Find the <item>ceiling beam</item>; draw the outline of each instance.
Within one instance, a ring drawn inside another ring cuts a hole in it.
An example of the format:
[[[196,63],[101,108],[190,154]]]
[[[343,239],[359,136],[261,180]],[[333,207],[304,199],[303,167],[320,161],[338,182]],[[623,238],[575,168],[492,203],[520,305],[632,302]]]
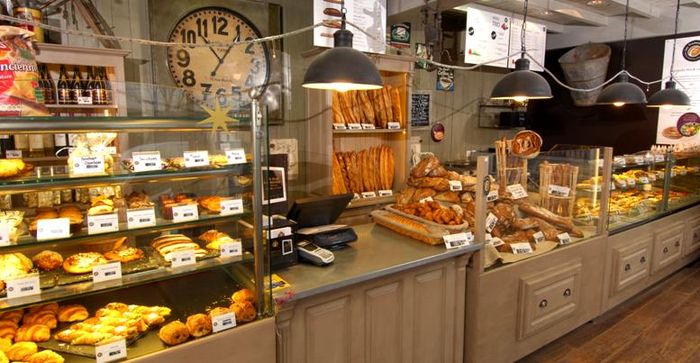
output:
[[[660,12],[658,8],[652,4],[654,2],[647,0],[630,0],[629,2],[630,12],[639,16],[647,18],[655,18],[659,17]],[[620,5],[624,8],[626,4],[626,0],[608,0]]]

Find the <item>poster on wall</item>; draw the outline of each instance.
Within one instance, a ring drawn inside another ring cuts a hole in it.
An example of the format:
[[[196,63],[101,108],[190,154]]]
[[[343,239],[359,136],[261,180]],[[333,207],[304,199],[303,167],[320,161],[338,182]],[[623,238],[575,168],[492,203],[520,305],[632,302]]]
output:
[[[366,32],[377,36],[377,40],[372,39],[351,25],[347,25],[347,29],[353,32],[353,48],[365,52],[385,54],[385,50],[383,40],[386,29],[386,0],[345,0],[346,14],[346,20],[362,28]],[[314,29],[314,46],[327,47],[333,47],[333,34],[341,27],[341,8],[340,1],[330,0],[314,0],[314,25],[322,21],[324,25]]]
[[[526,28],[526,36],[525,43],[527,51],[530,56],[530,69],[541,72],[545,69],[534,62],[536,61],[540,64],[544,64],[546,48],[546,40],[547,30],[545,25],[527,21]],[[509,55],[521,50],[521,37],[523,20],[514,18],[511,23],[510,34],[510,46]],[[515,68],[515,61],[520,58],[520,55],[508,58],[508,68]]]
[[[679,108],[659,108],[656,143],[661,144],[696,143],[700,143],[700,139],[697,135],[700,130],[700,121],[697,120],[700,113],[700,35],[690,37],[676,39],[676,50],[674,66],[674,78],[677,83],[676,87],[683,90],[691,99],[692,106]],[[673,39],[667,39],[665,43],[663,70],[662,75],[665,81],[670,74],[671,61],[673,49]]]
[[[423,59],[431,60],[433,59],[432,54],[432,45],[427,45],[423,43],[415,43],[415,53],[416,57]],[[417,69],[429,69],[433,65],[423,60],[417,60],[415,64]]]
[[[390,41],[391,45],[401,48],[410,48],[411,40],[411,22],[404,22],[400,23],[391,25]]]
[[[425,127],[430,125],[431,115],[431,110],[430,106],[431,102],[431,93],[428,91],[413,91],[411,98],[411,127]]]

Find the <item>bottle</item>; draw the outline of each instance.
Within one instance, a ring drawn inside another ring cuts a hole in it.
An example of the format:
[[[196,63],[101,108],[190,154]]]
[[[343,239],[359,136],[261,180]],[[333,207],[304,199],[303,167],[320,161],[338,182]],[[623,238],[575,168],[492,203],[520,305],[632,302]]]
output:
[[[43,135],[39,134],[28,134],[29,154],[30,157],[41,157],[45,155],[45,150],[43,142]]]
[[[47,104],[56,104],[56,89],[55,84],[46,65],[43,65],[44,71],[44,99]]]
[[[71,91],[72,87],[71,83],[68,78],[66,71],[65,65],[61,65],[60,68],[59,77],[56,88],[58,93],[57,98],[58,104],[71,104]]]
[[[104,78],[102,76],[102,70],[97,69],[95,74],[94,85],[92,89],[92,95],[93,103],[99,105],[103,105],[107,104],[106,98],[106,94]]]
[[[15,149],[13,139],[11,135],[0,135],[0,157],[4,158],[8,158],[6,154],[7,150],[13,150]]]
[[[93,67],[87,67],[87,74],[85,80],[83,81],[82,94],[83,98],[84,98],[83,102],[87,104],[88,100],[90,104],[95,104],[93,97],[93,90],[95,87],[94,76],[93,71]]]
[[[105,92],[105,104],[110,105],[114,104],[112,86],[110,81],[105,67],[100,67],[101,77],[103,79]]]
[[[44,156],[52,156],[55,145],[54,138],[53,134],[42,134],[43,140],[44,152]]]
[[[73,70],[73,74],[71,80],[72,84],[71,93],[71,104],[79,104],[79,97],[82,97],[83,93],[83,86],[84,86],[79,67],[76,65]]]
[[[54,134],[54,155],[59,156],[68,156],[68,134],[64,133],[60,133],[58,134]]]
[[[16,134],[18,135],[14,135],[14,140],[15,150],[21,151],[22,155],[22,156],[26,156],[28,154],[29,146],[28,135],[26,134]]]

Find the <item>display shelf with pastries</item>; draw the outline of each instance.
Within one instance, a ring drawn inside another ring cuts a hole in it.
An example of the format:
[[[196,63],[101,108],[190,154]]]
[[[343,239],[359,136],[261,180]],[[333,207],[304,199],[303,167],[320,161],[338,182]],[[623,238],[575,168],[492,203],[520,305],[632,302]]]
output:
[[[700,153],[682,149],[671,151],[672,159],[672,165],[670,170],[667,175],[670,177],[668,186],[669,192],[666,207],[669,211],[673,211],[685,208],[691,206],[700,202]],[[674,193],[678,195],[674,199]]]

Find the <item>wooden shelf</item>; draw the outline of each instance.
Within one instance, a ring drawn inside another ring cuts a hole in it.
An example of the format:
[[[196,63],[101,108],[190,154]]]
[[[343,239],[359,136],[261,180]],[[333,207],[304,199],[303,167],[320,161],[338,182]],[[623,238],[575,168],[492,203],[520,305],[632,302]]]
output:
[[[397,133],[401,133],[406,131],[406,129],[365,129],[361,130],[333,130],[333,134],[378,134]]]

